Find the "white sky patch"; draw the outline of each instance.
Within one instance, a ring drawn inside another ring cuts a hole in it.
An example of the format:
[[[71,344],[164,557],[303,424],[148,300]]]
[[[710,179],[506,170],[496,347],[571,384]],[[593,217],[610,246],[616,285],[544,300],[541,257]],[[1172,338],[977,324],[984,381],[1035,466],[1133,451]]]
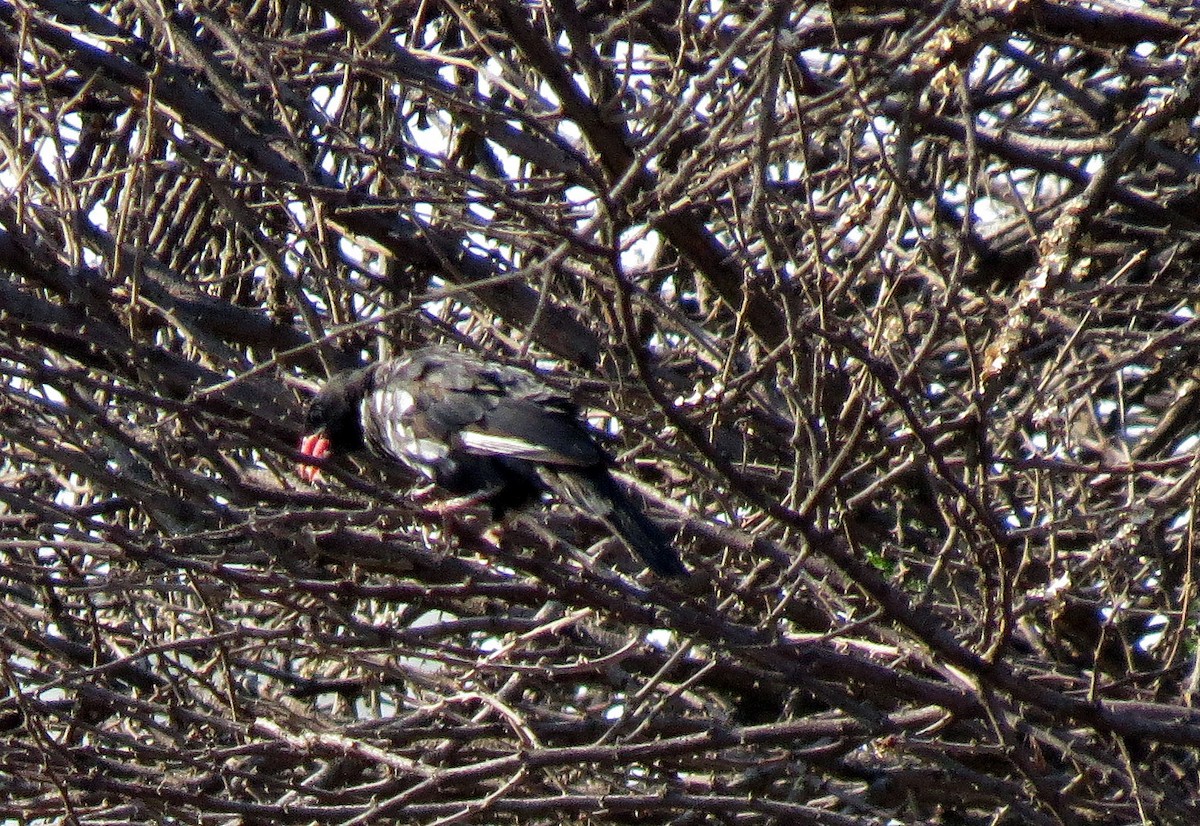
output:
[[[367,697],[360,697],[356,700],[355,707],[357,716],[361,719],[386,719],[395,717],[402,706],[393,692],[377,692],[377,699],[378,704],[376,708]]]
[[[621,252],[621,261],[623,266],[629,269],[643,269],[653,264],[662,245],[661,238],[657,232],[645,226],[635,226],[624,231],[619,238],[619,248]]]
[[[340,253],[349,261],[358,265],[363,266],[365,259],[365,252],[364,248],[350,237],[341,234],[338,240],[338,248]]]
[[[1124,434],[1128,439],[1136,440],[1149,433],[1153,430],[1153,426],[1149,424],[1138,423],[1129,425],[1125,429]]]
[[[842,238],[846,246],[852,249],[857,249],[864,243],[867,238],[867,234],[860,224],[855,223],[853,226],[846,228],[842,234]]]
[[[646,76],[647,73],[662,65],[661,61],[654,59],[650,50],[644,44],[621,40],[612,45],[612,60],[624,69],[627,65],[632,75],[629,79],[635,90],[650,88],[650,84]]]
[[[70,111],[61,116],[58,121],[59,134],[63,147],[63,151],[66,159],[70,160],[78,148],[79,140],[83,125],[82,118],[78,112]]]
[[[55,494],[53,500],[55,504],[69,508],[79,506],[90,501],[95,492],[90,482],[82,480],[77,474],[72,473],[60,478],[61,486]]]
[[[52,178],[58,181],[62,181],[64,171],[60,165],[59,146],[58,142],[48,135],[42,135],[33,140],[34,151],[40,163]]]
[[[423,118],[410,118],[407,123],[407,127],[412,135],[414,142],[430,156],[434,158],[442,158],[446,155],[449,145],[450,124],[441,114],[432,113]]]
[[[431,627],[455,621],[455,615],[436,610],[424,612],[412,622],[410,628],[415,629]],[[428,671],[432,667],[436,667],[434,661],[422,656],[401,656],[397,658],[398,664],[420,671]]]
[[[181,143],[185,145],[189,145],[194,141],[196,136],[190,131],[186,124],[173,119],[169,123],[169,129],[172,136]]]
[[[488,97],[497,91],[507,89],[508,84],[503,82],[504,72],[504,65],[493,57],[489,57],[478,69],[476,73],[477,79],[477,89],[482,96]],[[435,33],[433,37],[438,37]]]
[[[297,277],[303,274],[307,266],[308,261],[302,249],[294,249],[289,247],[285,249],[282,259],[282,266],[285,271],[291,275]]]
[[[614,438],[620,435],[623,429],[620,420],[606,411],[602,410],[588,410],[583,412],[589,426],[598,431]]]
[[[996,60],[997,51],[989,45],[983,45],[968,68],[968,82],[970,86],[975,87],[984,83],[991,77],[998,75],[1003,76],[1005,71],[1010,69],[1012,62],[1009,58]]]
[[[593,191],[580,186],[570,186],[564,192],[564,197],[567,202],[577,207],[583,207],[583,210],[576,210],[577,214],[584,214],[591,215],[597,199]]]
[[[506,176],[514,180],[521,177],[523,160],[520,158],[505,151],[497,144],[488,139],[487,145],[491,150],[493,154],[499,161]]]
[[[340,110],[344,102],[345,90],[343,85],[332,86],[319,86],[313,89],[310,99],[316,109],[321,111],[331,118],[335,117]]]
[[[381,305],[374,301],[369,300],[360,292],[356,291],[350,295],[351,305],[355,315],[355,320],[362,321],[378,318],[384,314],[384,309]]]
[[[482,193],[472,191],[467,195],[470,199],[468,207],[469,212],[477,216],[485,222],[489,222],[495,219],[496,211],[485,203],[485,198]]]
[[[470,242],[471,248],[477,251],[483,251],[489,253],[497,253],[502,251],[502,245],[494,237],[475,231],[467,233],[467,237]]]
[[[1173,455],[1183,455],[1195,451],[1200,445],[1200,436],[1193,434],[1182,440]]]
[[[976,221],[989,224],[999,219],[1003,215],[1011,211],[1006,202],[987,196],[977,197],[972,204],[972,215]]]
[[[695,79],[691,79],[685,92],[685,100],[692,101],[691,106],[693,111],[698,118],[707,120],[712,117],[714,113],[712,96],[706,93],[702,95],[696,96],[694,87]]]
[[[673,632],[667,629],[653,629],[646,634],[646,641],[650,644],[662,650],[669,650],[674,636]]]
[[[798,180],[804,177],[805,171],[805,167],[802,161],[798,160],[788,160],[781,164],[775,164],[769,165],[766,169],[766,173],[768,180],[775,182],[789,182]]]
[[[571,146],[580,146],[582,143],[582,134],[578,126],[572,121],[563,119],[557,126],[557,133],[567,141]]]
[[[546,108],[551,111],[561,108],[561,100],[551,87],[547,84],[543,83],[537,88],[537,93]],[[573,122],[563,118],[562,124],[570,124],[573,129],[578,133],[578,129]],[[578,77],[574,74],[573,77]]]
[[[309,210],[307,201],[296,198],[289,200],[286,204],[285,208],[287,212],[292,219],[294,224],[299,227],[304,227],[308,225],[311,219],[311,214]]]
[[[1168,523],[1168,529],[1172,531],[1185,530],[1189,525],[1193,518],[1192,509],[1188,508],[1183,510],[1173,519]]]
[[[985,110],[980,112],[976,116],[975,121],[979,128],[984,129],[998,129],[1002,128],[1007,120],[1012,117],[1011,107],[999,106],[994,109]]]
[[[87,218],[89,222],[102,231],[108,231],[110,224],[110,214],[106,204],[98,199],[87,213]]]
[[[1147,652],[1151,651],[1161,643],[1163,636],[1169,625],[1169,620],[1165,615],[1157,614],[1150,618],[1148,626],[1151,630],[1139,639],[1136,644],[1139,649]],[[1146,584],[1149,588],[1154,588],[1157,581],[1153,576]]]
[[[434,216],[434,209],[429,203],[421,202],[417,202],[412,205],[413,213],[423,221],[431,221]]]

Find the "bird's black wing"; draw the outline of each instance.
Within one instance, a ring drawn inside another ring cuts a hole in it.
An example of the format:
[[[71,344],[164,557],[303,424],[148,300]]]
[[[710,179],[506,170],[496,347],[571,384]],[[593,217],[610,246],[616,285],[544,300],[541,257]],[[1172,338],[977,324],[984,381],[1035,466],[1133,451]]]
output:
[[[364,431],[376,449],[421,471],[455,492],[507,487],[512,498],[518,501],[526,495],[512,493],[511,486],[534,479],[566,501],[600,518],[660,575],[678,575],[686,572],[664,535],[626,496],[608,472],[609,459],[580,420],[571,399],[525,372],[437,346],[413,352],[409,357],[385,363],[376,372],[373,391],[364,398]]]
[[[569,398],[539,382],[530,374],[443,348],[425,348],[404,359],[386,363],[377,371],[374,391],[364,399],[367,432],[384,452],[407,463],[419,465],[435,462],[458,450],[474,455],[508,457],[534,463],[583,467],[603,463],[604,455],[576,416]]]
[[[537,464],[581,468],[604,464],[605,456],[585,428],[573,415],[532,400],[502,395],[490,399],[489,408],[475,422],[459,430],[459,439],[463,449],[474,454],[512,457]]]

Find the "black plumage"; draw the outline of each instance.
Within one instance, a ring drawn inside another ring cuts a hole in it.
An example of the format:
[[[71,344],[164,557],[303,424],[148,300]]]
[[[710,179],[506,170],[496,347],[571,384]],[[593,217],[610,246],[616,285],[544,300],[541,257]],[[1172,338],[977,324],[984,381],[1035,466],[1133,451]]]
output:
[[[609,473],[610,460],[583,423],[569,397],[547,386],[530,373],[437,345],[332,377],[310,403],[303,453],[316,458],[365,448],[377,457],[397,461],[423,474],[449,493],[489,503],[496,518],[536,501],[546,491],[599,518],[659,575],[676,576],[687,572],[662,531],[639,510]],[[306,479],[316,478],[315,467],[303,470]]]

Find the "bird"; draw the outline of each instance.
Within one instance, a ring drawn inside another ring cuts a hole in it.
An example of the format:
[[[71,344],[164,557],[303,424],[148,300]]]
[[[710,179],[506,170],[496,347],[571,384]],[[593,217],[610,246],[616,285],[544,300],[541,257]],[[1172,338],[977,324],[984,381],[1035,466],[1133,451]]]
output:
[[[531,505],[548,493],[597,518],[660,577],[678,577],[689,573],[662,530],[635,505],[609,472],[614,463],[589,430],[569,396],[545,384],[534,373],[441,345],[431,345],[359,368],[333,374],[309,403],[300,451],[306,457],[299,474],[311,484],[320,474],[313,464],[334,455],[365,451],[381,461],[405,465],[460,501],[489,505],[495,521]]]

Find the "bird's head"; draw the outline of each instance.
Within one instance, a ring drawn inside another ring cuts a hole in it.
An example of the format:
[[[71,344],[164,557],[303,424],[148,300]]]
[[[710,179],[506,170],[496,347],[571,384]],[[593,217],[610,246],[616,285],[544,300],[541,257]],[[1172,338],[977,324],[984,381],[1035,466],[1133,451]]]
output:
[[[315,460],[322,460],[333,454],[355,451],[365,446],[360,409],[361,400],[370,389],[374,370],[369,368],[342,372],[332,376],[310,402],[306,415],[305,434],[299,449],[305,456]],[[311,483],[319,477],[319,469],[311,464],[302,463],[299,470],[300,476]]]

